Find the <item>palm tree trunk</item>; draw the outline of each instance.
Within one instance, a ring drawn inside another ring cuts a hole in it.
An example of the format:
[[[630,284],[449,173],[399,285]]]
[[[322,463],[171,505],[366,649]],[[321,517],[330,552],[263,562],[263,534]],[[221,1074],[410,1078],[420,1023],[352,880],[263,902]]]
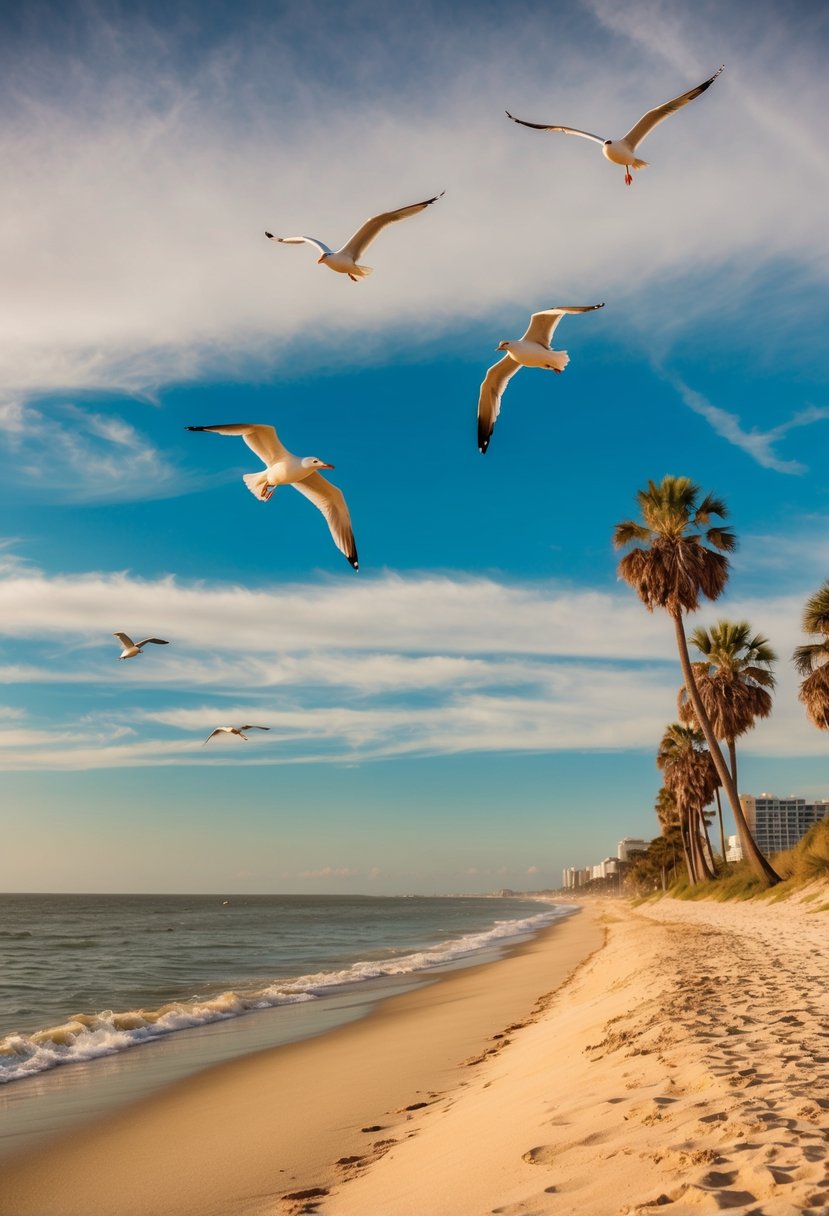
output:
[[[743,855],[765,888],[775,885],[781,881],[780,877],[757,847],[746,821],[732,777],[714,733],[711,722],[702,703],[693,674],[681,610],[672,613],[680,662],[684,683],[722,785],[729,800],[742,845]]]
[[[735,788],[739,789],[738,783],[737,768],[736,747],[735,740],[732,738],[727,741],[729,756],[729,761],[731,773]]]
[[[696,815],[695,832],[701,877],[706,880],[711,880],[715,876],[706,855],[706,844],[710,853],[710,845],[707,838],[703,814],[701,810],[697,810]]]
[[[711,844],[708,833],[708,826],[703,812],[700,812],[700,818],[702,834],[706,852],[708,866],[711,872],[711,878],[716,877],[716,864]]]
[[[686,817],[689,852],[691,858],[694,874],[694,882],[700,882],[705,880],[707,876],[701,845],[697,812],[693,810],[688,812]]]
[[[684,858],[689,881],[693,884],[697,881],[690,844],[687,821],[684,813],[680,820],[680,832]]]
[[[727,866],[726,853],[726,846],[724,833],[721,798],[720,795],[720,786],[715,791],[721,843],[723,865]]]

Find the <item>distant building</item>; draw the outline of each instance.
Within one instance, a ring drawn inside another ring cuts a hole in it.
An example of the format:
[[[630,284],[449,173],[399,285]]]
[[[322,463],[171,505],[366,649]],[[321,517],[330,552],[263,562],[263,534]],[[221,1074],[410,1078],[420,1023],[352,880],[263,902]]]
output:
[[[743,860],[742,846],[738,835],[732,835],[727,838],[726,859],[727,862],[738,862]]]
[[[605,858],[603,861],[592,867],[592,875],[593,879],[604,879],[619,872],[620,867],[618,858]]]
[[[568,867],[563,870],[563,888],[566,890],[573,890],[583,886],[591,880],[592,876],[592,872],[590,868],[584,867],[580,868],[574,867]]]
[[[829,798],[811,801],[793,796],[781,799],[774,795],[764,793],[758,796],[741,795],[740,800],[748,825],[761,852],[767,855],[792,848],[814,824],[821,821],[829,812]]]
[[[630,861],[630,854],[636,852],[645,852],[649,846],[649,842],[638,838],[624,838],[618,842],[617,849],[617,859],[624,862]]]

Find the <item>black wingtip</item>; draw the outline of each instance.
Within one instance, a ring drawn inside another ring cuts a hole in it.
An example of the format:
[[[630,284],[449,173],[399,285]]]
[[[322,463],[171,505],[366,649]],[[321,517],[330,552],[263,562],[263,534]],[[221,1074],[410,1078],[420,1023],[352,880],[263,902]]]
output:
[[[273,234],[265,230],[265,234],[267,238],[272,239],[276,239]]]
[[[359,563],[356,554],[353,556],[348,556],[347,559],[354,570],[359,570]]]

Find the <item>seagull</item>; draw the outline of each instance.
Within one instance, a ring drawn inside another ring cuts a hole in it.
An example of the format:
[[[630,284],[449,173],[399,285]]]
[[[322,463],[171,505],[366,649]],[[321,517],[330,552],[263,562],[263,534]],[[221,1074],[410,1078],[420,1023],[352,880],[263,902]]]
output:
[[[247,741],[248,737],[244,732],[253,729],[262,730],[266,731],[271,729],[265,726],[258,726],[251,724],[247,724],[239,727],[231,726],[222,726],[215,728],[203,743],[202,746],[206,745],[210,740],[220,733],[224,733],[237,736]]]
[[[577,314],[604,308],[603,303],[589,306],[564,306],[550,309],[532,314],[529,326],[520,340],[501,342],[496,349],[506,352],[504,358],[489,368],[480,388],[478,408],[478,445],[482,454],[486,452],[500,411],[501,397],[508,382],[522,366],[548,369],[560,374],[570,361],[566,351],[554,351],[549,348],[552,337],[563,316],[567,314]]]
[[[569,135],[579,136],[602,144],[602,153],[609,161],[625,167],[625,182],[629,187],[633,179],[629,169],[642,169],[649,164],[635,156],[637,146],[657,124],[705,92],[724,69],[724,64],[708,79],[698,86],[662,105],[649,110],[620,140],[609,140],[582,130],[560,125],[550,125],[527,122],[506,111],[507,115],[512,121],[538,130],[562,132]]]
[[[259,501],[268,502],[279,485],[292,485],[313,503],[324,515],[335,543],[354,569],[358,569],[358,557],[348,509],[342,492],[319,473],[318,469],[332,469],[336,467],[312,456],[298,458],[287,450],[280,441],[273,426],[262,424],[235,423],[209,426],[187,426],[188,431],[207,431],[229,436],[241,436],[249,448],[258,455],[266,467],[258,473],[244,474],[243,479],[247,487]]]
[[[429,199],[372,217],[363,224],[339,250],[333,250],[316,238],[303,236],[278,237],[266,231],[265,236],[280,243],[295,244],[307,243],[314,246],[321,252],[317,264],[323,264],[334,271],[345,274],[354,282],[372,273],[372,267],[357,264],[358,260],[383,229],[390,224],[414,215],[443,197],[445,191]]]
[[[166,645],[170,644],[165,640],[153,637],[145,639],[135,644],[130,637],[124,633],[120,632],[116,632],[112,635],[121,643],[124,648],[119,656],[119,660],[125,660],[139,655],[145,645],[150,644]]]

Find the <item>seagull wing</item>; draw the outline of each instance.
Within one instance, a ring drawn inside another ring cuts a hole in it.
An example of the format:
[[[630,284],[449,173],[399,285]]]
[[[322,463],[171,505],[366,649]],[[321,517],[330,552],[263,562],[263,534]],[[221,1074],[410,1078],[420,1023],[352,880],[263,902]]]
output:
[[[344,253],[349,256],[355,261],[359,258],[382,230],[390,224],[414,215],[421,211],[441,198],[445,192],[429,199],[392,211],[375,216],[366,221],[361,227],[338,252]]]
[[[257,454],[267,467],[286,455],[287,451],[279,440],[274,427],[262,424],[237,423],[206,426],[189,426],[185,429],[192,431],[206,431],[233,436],[241,436],[247,445]]]
[[[266,731],[270,730],[270,727],[264,726],[259,726],[251,724],[245,724],[247,725],[242,725],[239,729],[243,731],[254,729],[262,730]]]
[[[556,328],[563,316],[569,314],[576,314],[594,310],[604,307],[604,303],[592,306],[563,306],[539,312],[532,314],[530,323],[522,339],[537,342],[542,345],[549,346]]]
[[[140,650],[144,645],[152,643],[155,644],[166,645],[170,643],[165,640],[153,637],[149,637],[137,643],[136,644]]]
[[[301,236],[279,237],[267,231],[265,233],[266,237],[279,243],[296,244],[306,243],[316,247],[324,256],[332,253],[331,249],[319,239],[306,236]]]
[[[315,472],[306,478],[293,483],[294,487],[311,501],[325,516],[334,542],[347,559],[354,569],[358,569],[358,557],[348,509],[342,492],[320,474]]]
[[[722,65],[713,76],[696,87],[666,103],[647,112],[624,137],[625,141],[634,149],[656,125],[706,91],[723,70]]]
[[[220,733],[227,732],[229,728],[224,727],[220,727],[214,729],[208,737],[203,742],[202,746],[206,745],[211,739]]]
[[[505,111],[508,117],[513,121],[517,123],[537,130],[561,132],[570,135],[579,136],[593,141],[602,144],[606,142],[604,138],[579,129],[575,129],[564,125],[553,125],[533,123],[518,118],[507,111]]]
[[[117,632],[112,635],[118,640],[119,640],[124,647],[132,647],[134,644],[131,638],[124,633]]]
[[[478,445],[481,453],[485,453],[489,444],[494,426],[499,414],[502,394],[508,382],[520,369],[521,365],[508,355],[488,369],[480,388],[478,408]]]

